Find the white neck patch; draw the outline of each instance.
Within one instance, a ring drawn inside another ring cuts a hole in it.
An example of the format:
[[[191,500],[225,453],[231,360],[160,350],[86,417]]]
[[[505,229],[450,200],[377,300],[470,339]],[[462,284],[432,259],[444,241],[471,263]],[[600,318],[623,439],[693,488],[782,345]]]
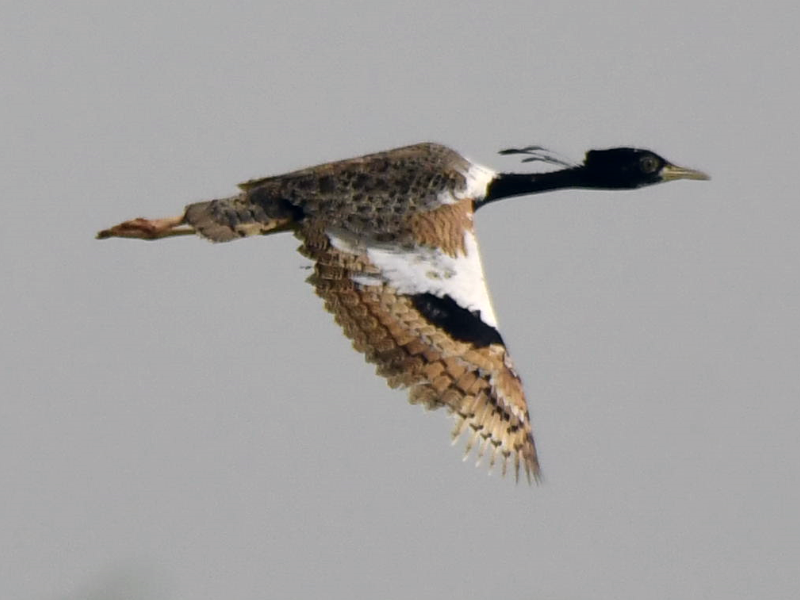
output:
[[[454,204],[466,198],[474,200],[482,200],[486,195],[488,186],[497,175],[495,171],[483,166],[475,164],[470,164],[470,166],[464,174],[466,180],[466,184],[463,190],[453,194],[449,192],[442,192],[437,199],[443,204]]]

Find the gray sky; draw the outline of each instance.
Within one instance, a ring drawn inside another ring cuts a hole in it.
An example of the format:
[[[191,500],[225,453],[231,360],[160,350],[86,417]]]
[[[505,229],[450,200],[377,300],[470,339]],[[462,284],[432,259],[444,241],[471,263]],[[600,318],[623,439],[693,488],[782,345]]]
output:
[[[530,598],[540,600],[793,598],[800,587],[800,440],[800,285],[797,188],[798,8],[787,2],[553,3],[373,2],[292,2],[192,3],[25,2],[6,6],[0,26],[2,206],[0,249],[0,347],[4,367],[0,387],[0,596],[17,600],[287,598]],[[423,140],[440,141],[497,170],[522,169],[515,158],[495,155],[508,145],[541,144],[579,159],[587,148],[638,145],[713,175],[711,183],[681,182],[627,193],[561,192],[493,204],[477,216],[484,260],[502,330],[526,384],[547,483],[532,489],[476,470],[448,445],[449,419],[408,405],[353,351],[304,280],[308,273],[290,235],[215,246],[183,237],[158,243],[93,240],[94,231],[130,217],[176,215],[186,203],[231,193],[238,181]]]

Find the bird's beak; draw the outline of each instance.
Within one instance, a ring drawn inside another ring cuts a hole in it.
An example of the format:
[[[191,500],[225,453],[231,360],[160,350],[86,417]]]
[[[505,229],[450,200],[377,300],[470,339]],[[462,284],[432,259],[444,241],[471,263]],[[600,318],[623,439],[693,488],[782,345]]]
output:
[[[662,168],[661,175],[662,181],[669,181],[681,179],[704,180],[710,180],[710,176],[701,171],[678,166],[668,163]]]

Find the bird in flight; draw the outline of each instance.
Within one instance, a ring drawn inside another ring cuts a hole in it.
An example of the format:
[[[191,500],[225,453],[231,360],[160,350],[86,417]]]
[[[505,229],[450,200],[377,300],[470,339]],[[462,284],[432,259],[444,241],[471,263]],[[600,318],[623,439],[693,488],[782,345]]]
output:
[[[499,153],[525,155],[523,162],[542,161],[560,167],[545,173],[500,173],[471,162],[452,149],[435,143],[422,143],[245,182],[236,196],[189,204],[181,215],[169,218],[129,220],[97,233],[99,239],[115,237],[153,240],[194,233],[215,242],[226,242],[249,236],[291,232],[302,242],[298,250],[315,263],[309,281],[358,351],[364,354],[393,388],[408,388],[410,401],[431,409],[445,407],[455,418],[453,441],[469,431],[465,458],[476,445],[479,462],[488,450],[490,469],[499,461],[504,475],[510,466],[518,480],[521,467],[529,482],[541,475],[524,389],[501,336],[484,277],[473,220],[474,211],[499,199],[567,188],[619,190],[632,189],[677,179],[709,179],[703,172],[676,166],[649,150],[621,148],[588,151],[582,164],[572,164],[537,146],[504,150]]]

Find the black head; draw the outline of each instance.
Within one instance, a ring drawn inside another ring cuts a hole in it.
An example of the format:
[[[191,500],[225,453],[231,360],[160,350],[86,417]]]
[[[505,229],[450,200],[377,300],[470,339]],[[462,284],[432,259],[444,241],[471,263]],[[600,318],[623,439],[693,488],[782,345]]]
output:
[[[647,150],[623,147],[603,150],[591,150],[587,153],[581,169],[583,177],[590,187],[609,189],[632,189],[677,179],[688,179],[705,180],[709,179],[708,175],[700,171],[676,166],[653,152]]]
[[[488,186],[485,197],[475,203],[475,208],[503,198],[562,189],[604,189],[611,190],[632,189],[677,179],[708,180],[709,176],[702,172],[674,165],[651,151],[632,148],[615,148],[603,150],[592,150],[586,153],[584,164],[575,164],[538,146],[529,146],[524,148],[513,148],[502,150],[500,154],[521,154],[526,156],[523,162],[537,161],[563,167],[557,170],[540,173],[499,173]]]

